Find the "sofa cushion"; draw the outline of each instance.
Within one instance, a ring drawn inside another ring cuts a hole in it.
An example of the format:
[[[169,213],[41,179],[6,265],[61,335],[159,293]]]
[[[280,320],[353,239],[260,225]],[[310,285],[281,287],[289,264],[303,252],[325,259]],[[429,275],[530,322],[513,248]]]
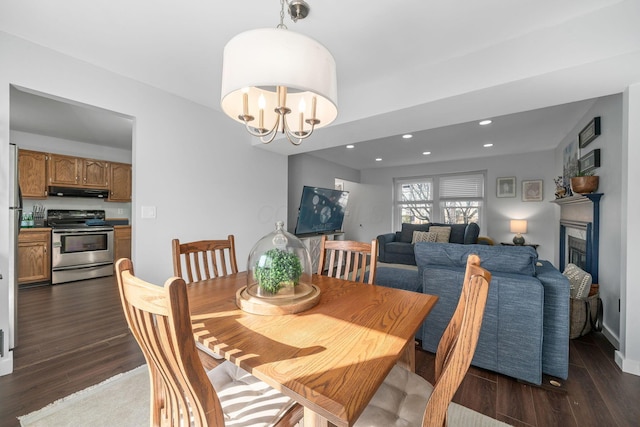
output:
[[[396,264],[387,264],[387,266],[381,263],[376,269],[376,276],[374,282],[374,284],[392,288],[406,290],[421,293],[422,285],[418,278],[418,272],[415,266],[410,267]]]
[[[436,242],[437,240],[438,234],[434,232],[430,232],[414,231],[413,236],[412,242],[410,243],[414,244],[418,242]]]
[[[413,247],[410,243],[396,242],[390,242],[392,243],[387,243],[385,248],[386,252],[390,253],[403,254],[413,255],[414,252]]]
[[[482,259],[482,266],[492,273],[499,272],[513,274],[521,274],[535,277],[536,271],[537,252],[533,248],[525,246],[501,246],[444,244],[422,242],[415,245],[415,259],[419,267],[436,266],[450,268],[465,269],[467,257],[471,254],[476,254]]]
[[[413,238],[413,231],[429,231],[430,224],[415,224],[403,223],[402,228],[400,234],[400,242],[411,243]]]
[[[449,243],[450,239],[451,231],[452,230],[450,226],[436,226],[432,225],[430,228],[430,232],[438,234],[437,235],[437,237],[436,242],[443,243]]]

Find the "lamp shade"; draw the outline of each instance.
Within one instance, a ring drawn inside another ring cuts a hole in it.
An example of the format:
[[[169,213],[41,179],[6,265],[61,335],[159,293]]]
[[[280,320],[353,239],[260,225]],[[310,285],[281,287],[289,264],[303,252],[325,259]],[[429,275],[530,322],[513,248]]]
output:
[[[337,116],[337,88],[336,65],[333,56],[322,44],[307,36],[279,28],[263,28],[240,33],[229,41],[224,49],[221,91],[221,107],[228,116],[237,121],[243,123],[241,116],[245,114],[257,118],[249,124],[257,128],[260,116],[266,126],[276,122],[278,115],[274,110],[279,106],[277,86],[287,87],[287,93],[285,106],[291,110],[292,116],[297,117],[303,113],[305,118],[315,117],[319,122],[314,127],[323,127],[334,121]],[[306,128],[311,128],[308,123],[300,123]]]
[[[527,221],[525,220],[510,220],[510,232],[520,234],[527,233]]]

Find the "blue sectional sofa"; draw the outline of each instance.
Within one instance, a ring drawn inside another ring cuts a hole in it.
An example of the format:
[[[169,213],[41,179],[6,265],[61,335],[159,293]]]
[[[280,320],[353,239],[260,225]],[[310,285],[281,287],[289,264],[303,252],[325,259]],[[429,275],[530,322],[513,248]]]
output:
[[[412,242],[414,231],[423,231],[428,232],[431,226],[449,227],[451,230],[449,238],[449,243],[467,244],[477,244],[479,235],[479,227],[476,223],[462,224],[440,224],[436,223],[420,224],[416,224],[402,223],[401,231],[393,233],[389,233],[377,236],[378,244],[378,258],[379,262],[416,265],[414,253],[414,246]]]
[[[567,279],[547,261],[538,261],[536,251],[530,247],[471,245],[461,245],[441,243],[415,243],[416,270],[410,270],[403,266],[386,266],[380,263],[376,275],[376,284],[436,295],[440,298],[417,335],[426,351],[435,352],[441,336],[452,315],[460,295],[466,261],[469,254],[474,253],[480,256],[482,266],[493,274],[478,344],[471,364],[531,383],[541,384],[543,373],[555,377],[566,379],[568,375],[569,335],[569,284]]]

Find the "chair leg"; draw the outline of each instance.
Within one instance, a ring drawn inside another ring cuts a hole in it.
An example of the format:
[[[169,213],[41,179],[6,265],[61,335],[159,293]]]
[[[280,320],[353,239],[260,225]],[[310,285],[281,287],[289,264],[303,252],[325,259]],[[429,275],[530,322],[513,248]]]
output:
[[[296,404],[291,408],[290,408],[284,416],[276,423],[276,427],[294,427],[299,425],[303,418],[304,411],[304,407],[300,404]]]

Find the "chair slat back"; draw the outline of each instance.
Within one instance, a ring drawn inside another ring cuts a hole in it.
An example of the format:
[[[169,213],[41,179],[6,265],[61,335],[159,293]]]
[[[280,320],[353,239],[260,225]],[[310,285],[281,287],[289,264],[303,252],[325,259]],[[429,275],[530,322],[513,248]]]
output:
[[[229,235],[226,240],[204,240],[185,243],[180,243],[179,239],[173,239],[172,244],[174,275],[182,278],[188,283],[224,276],[238,272],[235,249],[234,235]]]
[[[318,274],[353,281],[364,282],[367,276],[367,284],[374,284],[377,262],[377,240],[375,239],[368,243],[354,241],[338,240],[328,240],[324,234],[321,239],[320,252],[320,256],[318,264]]]
[[[224,417],[220,402],[198,356],[190,320],[190,314],[185,281],[175,277],[167,280],[163,287],[146,282],[134,276],[132,261],[122,258],[116,264],[116,273],[123,308],[128,325],[142,350],[150,371],[151,393],[151,426],[174,426],[183,425],[224,427]]]
[[[436,354],[435,369],[435,376],[436,380],[433,391],[428,401],[423,420],[423,427],[430,426],[446,426],[446,419],[448,406],[467,372],[476,349],[487,299],[491,274],[480,266],[480,259],[476,254],[468,256],[461,294],[455,311],[439,343]]]

